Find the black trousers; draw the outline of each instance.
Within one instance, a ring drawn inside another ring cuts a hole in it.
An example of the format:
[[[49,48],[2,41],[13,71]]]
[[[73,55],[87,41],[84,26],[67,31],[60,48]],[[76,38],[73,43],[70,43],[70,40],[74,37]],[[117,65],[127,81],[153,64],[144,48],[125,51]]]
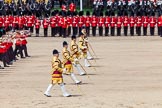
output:
[[[161,27],[158,27],[158,34],[160,37],[161,33]]]
[[[27,46],[26,45],[22,45],[22,52],[24,52],[26,58],[28,55]]]
[[[44,28],[44,37],[47,37],[48,35],[48,28]]]
[[[62,27],[59,27],[59,35],[61,38],[62,34]]]
[[[162,38],[162,25],[160,28],[160,35]]]
[[[78,32],[78,27],[73,27],[73,35],[76,36]]]
[[[111,27],[111,36],[114,36],[115,34],[115,27]]]
[[[150,27],[150,35],[153,36],[154,36],[154,27]]]
[[[92,27],[92,35],[95,36],[96,36],[96,27]]]
[[[103,36],[103,27],[99,27],[99,36]]]
[[[124,26],[124,35],[127,36],[128,30],[128,26]]]
[[[109,27],[105,27],[105,36],[108,36],[109,32]]]
[[[23,58],[22,46],[20,45],[15,45],[14,55],[16,59],[16,54],[18,56],[20,53],[20,57]]]
[[[28,27],[26,26],[23,27],[25,28],[23,29],[28,30]]]
[[[130,35],[133,36],[134,36],[134,27],[130,27]]]
[[[117,36],[121,36],[121,27],[117,27]]]
[[[7,66],[7,62],[6,58],[8,58],[6,54],[7,53],[0,53],[0,61],[2,61],[5,68]]]
[[[70,36],[71,34],[71,26],[69,26],[68,29],[68,34],[66,35]]]
[[[63,39],[64,38],[66,38],[66,28],[62,28]]]
[[[33,25],[30,29],[30,32],[33,33],[34,29]]]
[[[57,30],[55,31],[57,35],[59,32],[59,27],[54,28]]]
[[[141,27],[136,27],[137,31],[137,35],[140,36],[141,36]]]
[[[143,35],[146,36],[147,36],[147,27],[143,27]]]
[[[83,27],[79,27],[79,35],[80,35],[82,28]]]
[[[86,30],[87,36],[90,36],[90,27],[86,27]]]
[[[39,37],[39,28],[34,29],[36,30],[36,37]]]
[[[51,27],[51,36],[54,37],[55,37],[56,33],[56,27]]]
[[[13,47],[11,46],[8,50],[7,52],[9,61],[10,62],[14,60],[15,60],[14,51],[13,52]]]

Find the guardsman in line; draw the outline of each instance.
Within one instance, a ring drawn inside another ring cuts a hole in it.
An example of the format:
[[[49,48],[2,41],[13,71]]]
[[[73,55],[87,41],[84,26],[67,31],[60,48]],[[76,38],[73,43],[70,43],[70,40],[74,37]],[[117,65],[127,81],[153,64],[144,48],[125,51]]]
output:
[[[74,12],[72,19],[72,23],[73,35],[75,35],[76,36],[78,32],[78,18],[76,12]]]
[[[59,33],[60,38],[62,35],[62,21],[63,17],[61,12],[59,13],[58,22],[58,27],[59,31],[58,29]]]
[[[105,36],[108,36],[109,34],[109,27],[111,20],[110,15],[108,11],[106,11],[105,14],[106,18],[105,16]]]
[[[146,36],[147,36],[147,31],[149,20],[148,16],[146,15],[142,17],[143,27],[143,35]]]
[[[15,16],[14,16],[12,24],[12,31],[14,32],[18,27],[18,18]]]
[[[72,24],[72,21],[73,23],[72,17],[70,12],[68,12],[67,15],[67,25],[68,29],[67,27],[68,31],[67,36],[70,36],[71,34],[71,30],[72,26],[71,28]]]
[[[31,17],[32,19],[32,24],[31,28],[31,32],[32,34],[34,30],[34,26],[36,18],[34,14],[33,13]]]
[[[160,37],[162,37],[162,26],[161,24],[160,31]],[[160,21],[162,25],[162,13],[160,16]]]
[[[128,32],[128,28],[129,20],[127,12],[125,12],[123,21],[124,31],[124,36],[127,36]]]
[[[80,53],[78,49],[78,46],[76,42],[76,36],[72,36],[71,39],[70,49],[71,51],[71,55],[73,59],[80,59]],[[85,75],[85,71],[84,73],[83,70],[82,70],[80,65],[82,65],[78,62],[77,62],[73,65],[76,67],[79,74],[79,75],[83,76],[81,75]]]
[[[90,36],[90,29],[91,23],[90,25],[91,21],[90,12],[88,10],[86,13],[86,17],[84,22],[85,22],[86,31],[88,36]]]
[[[47,37],[48,35],[48,28],[49,22],[47,18],[44,18],[42,23],[44,30],[44,37]]]
[[[62,30],[63,38],[66,38],[67,34],[67,30],[68,26],[67,23],[67,19],[65,15],[62,19]]]
[[[19,30],[23,30],[24,24],[24,22],[22,16],[19,16],[18,22],[18,26]]]
[[[136,19],[136,34],[139,36],[141,36],[141,30],[142,22],[141,13],[138,13],[138,15]]]
[[[79,14],[78,22],[79,32],[80,35],[82,28],[84,25],[84,20],[83,11],[80,11]]]
[[[159,14],[157,21],[158,33],[159,37],[161,34],[161,28],[162,24],[161,20],[161,16]]]
[[[132,13],[129,19],[130,32],[130,35],[133,36],[134,36],[134,31],[135,21],[134,14]]]
[[[111,36],[114,36],[115,34],[115,30],[116,20],[115,13],[113,12],[110,14],[112,15],[111,18],[110,27],[111,25]]]
[[[9,17],[7,15],[4,19],[4,27],[6,32],[9,31],[10,21],[9,22]]]
[[[27,19],[27,25],[28,31],[29,29],[32,34],[32,27],[33,21],[32,17],[28,16]]]
[[[59,52],[57,50],[53,50],[53,57],[51,62],[52,64],[51,76],[52,74],[51,82],[48,87],[44,94],[45,96],[50,97],[51,97],[50,92],[50,91],[55,84],[59,84],[63,93],[64,98],[65,97],[69,97],[72,96],[68,93],[66,91],[64,84],[62,73],[67,70],[65,69],[63,69],[61,60],[59,58]]]
[[[99,31],[99,36],[103,36],[103,27],[105,22],[105,18],[103,17],[103,13],[101,11],[100,16],[98,19],[98,23]]]
[[[36,37],[39,37],[39,32],[41,24],[41,19],[40,21],[38,17],[35,22],[35,25]]]
[[[91,21],[92,31],[92,35],[95,36],[96,36],[96,29],[98,21],[97,16],[96,18],[95,13],[93,13],[92,20]]]
[[[56,24],[57,24],[56,20],[55,13],[53,13],[50,19],[50,23],[51,31],[51,36],[54,37],[55,37],[56,33]]]
[[[121,29],[122,23],[123,21],[121,20],[123,20],[120,14],[120,12],[118,12],[117,22],[116,27],[117,25],[117,36],[121,36]]]
[[[154,36],[155,27],[156,23],[156,18],[153,16],[155,16],[155,12],[154,14],[153,12],[149,19],[150,25],[150,35],[153,36]]]
[[[90,65],[87,59],[87,53],[88,49],[86,45],[85,39],[85,35],[81,32],[79,39],[79,48],[81,52],[81,56],[84,58],[84,62],[86,67],[90,67]]]
[[[66,74],[71,76],[72,80],[76,83],[74,84],[79,84],[82,82],[80,81],[76,78],[76,77],[74,73],[73,66],[72,64],[77,64],[75,63],[79,62],[77,58],[73,59],[69,51],[68,50],[68,44],[65,40],[63,43],[63,48],[62,52],[63,58],[64,59],[63,62],[64,68],[66,68]]]

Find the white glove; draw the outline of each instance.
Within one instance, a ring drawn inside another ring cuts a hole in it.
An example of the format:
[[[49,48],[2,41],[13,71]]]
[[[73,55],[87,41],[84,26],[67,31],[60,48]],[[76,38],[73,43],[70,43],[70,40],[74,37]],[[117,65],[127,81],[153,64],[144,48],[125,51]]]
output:
[[[65,67],[63,70],[63,73],[66,73],[67,69]]]
[[[74,60],[74,62],[78,62],[79,61],[76,57]]]
[[[83,46],[83,49],[87,49],[87,46]]]

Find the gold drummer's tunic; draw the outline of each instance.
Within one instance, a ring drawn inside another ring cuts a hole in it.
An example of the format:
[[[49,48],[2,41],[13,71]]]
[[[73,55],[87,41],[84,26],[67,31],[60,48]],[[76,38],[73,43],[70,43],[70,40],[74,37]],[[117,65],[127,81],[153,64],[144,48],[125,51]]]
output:
[[[63,57],[64,60],[63,61],[64,66],[67,70],[67,74],[69,74],[73,72],[73,68],[72,63],[74,61],[70,54],[70,52],[65,48],[64,47],[62,53]]]
[[[56,57],[53,57],[52,60],[52,74],[51,72],[52,76],[52,84],[59,84],[63,83],[62,71],[63,73],[62,65],[61,61]]]
[[[80,55],[80,53],[78,49],[78,44],[77,46],[76,42],[73,41],[75,40],[72,40],[70,46],[71,54],[73,59],[79,59]]]
[[[82,55],[85,59],[87,56],[87,48],[84,47],[88,47],[86,45],[85,39],[84,41],[84,38],[80,37],[79,40],[79,49],[81,50],[82,54]]]

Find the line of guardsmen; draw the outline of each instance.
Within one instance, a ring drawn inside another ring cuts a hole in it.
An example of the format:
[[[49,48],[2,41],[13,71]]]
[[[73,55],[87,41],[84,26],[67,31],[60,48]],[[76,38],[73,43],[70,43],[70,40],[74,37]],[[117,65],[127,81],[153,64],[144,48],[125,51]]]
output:
[[[40,27],[42,26],[44,29],[44,36],[48,36],[48,29],[51,28],[51,36],[55,36],[58,34],[60,36],[66,37],[72,35],[79,35],[79,32],[80,34],[82,28],[85,27],[88,35],[89,37],[91,28],[92,28],[92,35],[96,37],[96,33],[97,29],[99,32],[99,36],[100,36],[106,35],[105,36],[111,35],[112,36],[116,35],[115,31],[116,31],[117,28],[117,37],[121,35],[122,28],[124,28],[124,35],[127,36],[128,34],[128,28],[130,28],[130,35],[133,36],[134,34],[134,28],[136,28],[136,34],[140,36],[141,34],[141,28],[143,28],[143,35],[147,35],[147,28],[150,27],[150,35],[154,35],[156,25],[157,25],[158,31],[158,35],[161,35],[161,31],[160,29],[162,25],[162,21],[161,16],[157,17],[156,19],[155,14],[155,13],[150,14],[152,15],[146,15],[146,14],[142,16],[139,14],[136,15],[138,16],[134,16],[134,14],[129,15],[125,12],[122,16],[119,12],[117,17],[114,12],[111,12],[111,15],[107,10],[104,17],[102,12],[100,16],[96,16],[94,12],[91,17],[90,12],[86,12],[86,16],[83,15],[83,11],[79,12],[79,16],[76,11],[75,13],[74,11],[73,15],[69,12],[63,13],[58,11],[54,11],[53,13],[52,11],[52,16],[49,18],[45,17],[42,21],[34,15],[29,16],[23,15],[25,16],[13,16],[9,15],[5,16],[1,15],[0,18],[0,29],[3,28],[6,32],[12,30],[12,31],[19,30],[30,30],[31,33],[33,33],[35,27],[36,35],[37,36],[39,36]],[[105,31],[105,33],[102,32]]]
[[[27,37],[29,33],[26,31],[17,31],[14,33],[7,33],[7,34],[2,36],[1,38],[0,36],[0,64],[1,62],[0,67],[0,69],[4,69],[4,67],[10,67],[8,66],[14,64],[12,63],[19,59],[16,58],[20,56],[20,58],[31,57],[28,55],[27,48],[27,42],[26,37]],[[15,49],[13,49],[13,46],[15,46]]]

